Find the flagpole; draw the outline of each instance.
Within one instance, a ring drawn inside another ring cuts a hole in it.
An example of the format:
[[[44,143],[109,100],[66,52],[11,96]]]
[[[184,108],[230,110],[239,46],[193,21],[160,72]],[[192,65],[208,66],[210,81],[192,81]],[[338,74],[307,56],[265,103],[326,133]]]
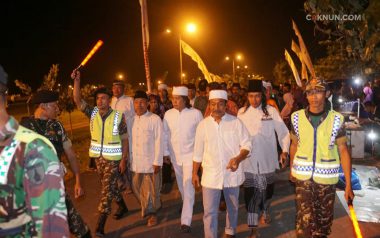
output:
[[[182,42],[181,38],[181,34],[179,34],[179,43],[180,59],[180,80],[181,84],[183,84],[182,69],[182,45],[181,41]]]
[[[235,63],[234,59],[232,59],[232,63],[233,71],[232,70],[233,74],[233,82],[235,82]]]
[[[148,20],[147,5],[146,0],[140,0],[141,12],[141,18],[142,34],[143,48],[144,64],[146,77],[148,94],[149,93],[151,93],[151,78],[150,74],[149,57],[149,37]]]

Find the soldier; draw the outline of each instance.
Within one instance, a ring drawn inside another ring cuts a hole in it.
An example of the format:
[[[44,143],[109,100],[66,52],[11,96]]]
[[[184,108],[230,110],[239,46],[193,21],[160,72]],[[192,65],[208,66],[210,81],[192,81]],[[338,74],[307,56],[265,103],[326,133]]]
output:
[[[53,146],[46,138],[35,133],[19,125],[15,119],[7,114],[5,105],[7,86],[6,88],[7,77],[1,66],[0,67],[0,178],[0,237],[69,237],[69,231],[67,221],[67,209],[65,203],[65,194],[63,180],[63,173]]]
[[[344,117],[339,113],[333,110],[327,111],[325,103],[326,89],[326,85],[322,80],[316,79],[311,79],[306,86],[306,93],[309,104],[307,108],[294,112],[291,116],[292,129],[291,134],[291,138],[292,142],[290,147],[291,173],[296,179],[296,206],[297,210],[296,221],[296,233],[297,237],[327,237],[331,232],[331,227],[333,219],[335,192],[335,185],[338,181],[340,164],[344,173],[346,183],[345,192],[345,199],[349,202],[353,200],[354,196],[351,186],[351,158],[346,143],[346,137],[344,127]]]
[[[40,90],[34,95],[32,102],[37,106],[33,116],[22,118],[20,124],[25,127],[34,131],[47,138],[54,146],[57,152],[58,158],[62,159],[63,152],[69,161],[76,180],[74,190],[76,199],[84,194],[81,184],[79,167],[76,159],[76,155],[72,147],[71,141],[67,136],[64,128],[61,122],[55,119],[59,115],[58,98],[58,93],[48,90]],[[68,193],[66,193],[66,204],[68,211],[68,223],[70,232],[77,237],[91,237],[91,232],[88,227],[84,222],[77,210],[74,207]],[[64,169],[65,170],[63,163],[61,163]]]
[[[97,237],[104,237],[104,227],[108,216],[111,212],[111,203],[114,198],[119,207],[113,217],[118,220],[122,218],[128,213],[128,209],[121,194],[120,189],[117,184],[120,173],[124,173],[127,165],[128,151],[128,136],[125,115],[112,109],[110,105],[112,93],[105,88],[100,88],[95,92],[96,106],[92,107],[81,99],[80,90],[80,71],[74,70],[71,76],[74,80],[74,101],[79,109],[90,119],[91,143],[89,151],[90,157],[96,158],[96,163],[102,186],[101,193],[101,200],[98,207],[99,215],[96,231]]]

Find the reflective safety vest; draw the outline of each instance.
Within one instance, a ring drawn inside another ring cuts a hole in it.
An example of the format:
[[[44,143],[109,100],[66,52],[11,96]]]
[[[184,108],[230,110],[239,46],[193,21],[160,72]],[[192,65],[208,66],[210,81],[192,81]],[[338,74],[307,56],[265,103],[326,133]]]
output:
[[[99,113],[98,107],[95,107],[91,115],[90,121],[91,143],[89,151],[89,156],[97,158],[101,156],[108,160],[120,160],[122,157],[122,149],[120,136],[118,127],[120,123],[122,118],[122,114],[120,112],[113,110],[104,121]]]
[[[336,136],[344,121],[344,117],[339,113],[332,110],[328,112],[327,116],[321,124],[315,129],[306,116],[305,111],[303,109],[293,113],[291,118],[295,134],[298,138],[298,143],[297,150],[295,154],[291,171],[294,177],[300,180],[309,180],[311,177],[316,183],[323,184],[336,184],[338,181],[340,162],[340,160],[336,143]]]
[[[43,140],[56,154],[56,151],[54,147],[50,141],[45,137],[38,134],[24,127],[19,125],[19,126],[11,143],[11,144],[5,147],[4,148],[0,154],[0,184],[7,184],[7,175],[12,161],[17,148],[21,142],[27,144],[33,141],[33,140],[38,139]]]
[[[0,154],[0,191],[2,191],[1,200],[11,202],[14,200],[19,202],[15,204],[11,203],[8,207],[2,208],[7,211],[7,214],[2,214],[2,218],[7,218],[0,222],[0,237],[13,237],[18,235],[24,230],[23,226],[33,221],[27,210],[25,200],[25,193],[15,193],[15,181],[8,181],[8,173],[12,164],[13,159],[15,158],[15,154],[21,143],[25,143],[26,145],[37,139],[44,141],[56,154],[53,144],[48,139],[22,126],[19,126],[12,141],[9,145],[5,146]],[[23,177],[23,174],[16,174],[15,177]],[[16,171],[10,170],[13,174]],[[25,171],[23,170],[15,170],[18,171]],[[12,196],[18,196],[15,198]]]

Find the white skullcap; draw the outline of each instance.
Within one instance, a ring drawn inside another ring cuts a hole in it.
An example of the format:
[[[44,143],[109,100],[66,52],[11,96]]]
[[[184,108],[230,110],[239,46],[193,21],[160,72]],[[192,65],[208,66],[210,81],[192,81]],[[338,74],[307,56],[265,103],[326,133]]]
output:
[[[224,90],[211,90],[209,93],[209,100],[216,99],[221,99],[228,100],[227,96],[227,92]]]
[[[167,90],[168,88],[169,87],[165,84],[159,84],[158,86],[158,90],[163,90],[163,89]]]
[[[188,96],[188,88],[184,86],[176,86],[178,87],[173,87],[172,95],[183,96]]]
[[[272,87],[271,83],[269,82],[264,81],[262,82],[263,86],[263,87],[268,88],[268,87]]]

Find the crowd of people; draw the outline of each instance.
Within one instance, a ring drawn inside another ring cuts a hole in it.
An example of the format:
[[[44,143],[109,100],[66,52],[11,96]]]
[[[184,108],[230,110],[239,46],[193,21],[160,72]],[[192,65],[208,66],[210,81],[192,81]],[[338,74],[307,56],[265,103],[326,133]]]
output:
[[[73,97],[76,105],[89,119],[89,128],[91,136],[89,155],[95,162],[101,183],[101,197],[98,207],[98,220],[94,231],[97,237],[104,237],[107,218],[111,213],[111,205],[114,200],[119,205],[112,218],[121,219],[128,215],[128,208],[123,197],[123,189],[130,190],[138,200],[141,207],[141,217],[146,219],[148,228],[157,225],[159,221],[157,214],[162,206],[160,193],[169,193],[172,187],[172,167],[181,196],[182,204],[179,230],[184,233],[191,233],[195,190],[202,188],[204,237],[216,238],[218,230],[218,210],[221,204],[225,204],[226,214],[225,237],[235,237],[238,220],[240,187],[243,187],[247,224],[250,230],[250,237],[257,237],[260,224],[271,222],[270,211],[270,202],[275,190],[276,170],[290,166],[291,170],[290,179],[295,185],[297,215],[296,220],[296,237],[325,237],[331,233],[336,184],[341,166],[346,180],[345,199],[351,203],[354,197],[351,186],[351,159],[346,143],[344,116],[335,110],[334,104],[329,103],[331,88],[322,80],[315,78],[303,83],[302,87],[295,88],[289,84],[273,86],[268,82],[250,79],[246,88],[235,82],[229,89],[226,84],[201,80],[197,86],[193,84],[174,86],[170,96],[168,86],[162,83],[158,86],[157,95],[137,90],[132,98],[124,95],[125,83],[119,79],[113,82],[112,89],[100,88],[95,91],[95,105],[88,104],[81,96],[80,89],[81,76],[79,70],[74,70],[71,76],[74,81]],[[60,162],[62,153],[66,155],[75,175],[75,197],[81,197],[84,193],[74,150],[62,124],[57,119],[58,111],[58,93],[46,90],[38,91],[32,99],[36,109],[33,116],[22,119],[20,124],[6,113],[5,101],[7,77],[1,66],[0,69],[0,184],[0,205],[0,237],[69,237],[70,233],[77,237],[91,237],[91,231],[74,207],[70,197],[66,193],[63,179],[64,167]],[[373,109],[367,110],[376,115],[376,103]]]

